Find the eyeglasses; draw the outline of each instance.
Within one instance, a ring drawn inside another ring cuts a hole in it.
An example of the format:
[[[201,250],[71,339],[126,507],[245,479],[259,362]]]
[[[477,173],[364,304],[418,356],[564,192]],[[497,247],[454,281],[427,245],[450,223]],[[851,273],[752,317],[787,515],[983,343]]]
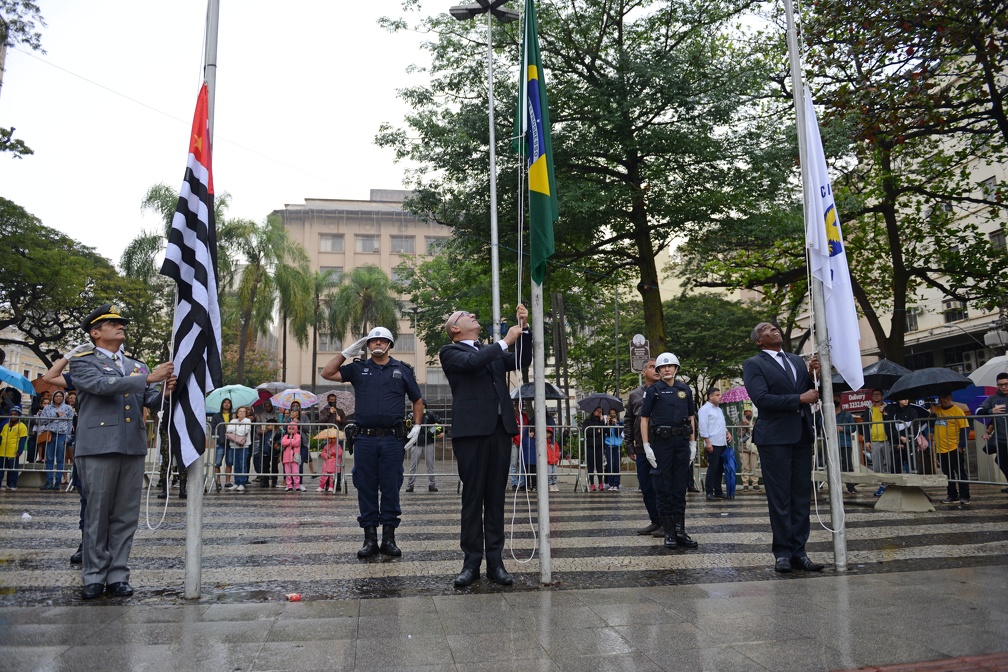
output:
[[[997,384],[997,386],[1008,386],[1008,381],[998,381]]]
[[[465,311],[461,311],[460,315],[456,319],[456,320],[452,322],[451,327],[455,327],[458,321],[464,317],[470,316],[475,318],[476,314]]]

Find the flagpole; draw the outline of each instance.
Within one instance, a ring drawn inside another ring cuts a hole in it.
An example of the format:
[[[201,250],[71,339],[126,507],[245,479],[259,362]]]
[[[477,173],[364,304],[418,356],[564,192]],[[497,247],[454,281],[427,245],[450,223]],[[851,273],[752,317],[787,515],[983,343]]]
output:
[[[538,466],[537,492],[540,556],[540,579],[543,584],[551,584],[551,555],[549,501],[548,485],[549,481],[546,436],[545,380],[543,306],[543,290],[542,285],[532,281],[531,285],[533,354],[535,433],[536,462]]]
[[[187,481],[199,486],[190,489],[187,499],[186,516],[186,541],[184,595],[185,599],[199,599],[201,595],[203,500],[204,494],[206,449],[187,469]],[[219,0],[208,0],[205,52],[205,78],[208,89],[208,133],[212,151],[217,51],[218,37]]]
[[[837,571],[847,571],[847,551],[842,490],[839,468],[839,454],[836,415],[833,411],[832,365],[825,309],[825,296],[822,281],[812,274],[811,294],[816,334],[816,348],[821,367],[820,378],[821,391],[820,400],[826,449],[831,519],[833,526],[834,563]],[[813,197],[808,160],[808,148],[805,121],[804,81],[792,0],[784,0],[786,14],[787,40],[794,100],[795,104],[800,161],[802,174],[804,212],[808,212],[808,205]],[[806,221],[806,228],[812,223]]]

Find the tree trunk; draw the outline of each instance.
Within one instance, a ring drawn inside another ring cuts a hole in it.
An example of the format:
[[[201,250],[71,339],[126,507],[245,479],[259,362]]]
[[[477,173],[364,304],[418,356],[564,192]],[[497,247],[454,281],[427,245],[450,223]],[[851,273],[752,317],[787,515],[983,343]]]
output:
[[[239,346],[237,368],[237,384],[244,384],[244,372],[245,356],[255,300],[257,293],[258,283],[253,283],[250,299],[247,309],[242,313],[241,328],[239,336]]]
[[[647,223],[647,216],[643,189],[640,189],[630,213],[630,217],[634,227],[634,235],[637,251],[640,280],[637,287],[642,299],[645,322],[645,333],[649,342],[652,355],[666,351],[666,337],[661,296],[653,243]]]
[[[287,313],[285,309],[282,313],[282,366],[280,380],[286,381],[287,377]]]
[[[313,313],[312,348],[311,389],[314,393],[318,377],[317,370],[317,358],[318,350],[317,341],[318,329],[319,309],[320,305],[318,293],[315,298]]]

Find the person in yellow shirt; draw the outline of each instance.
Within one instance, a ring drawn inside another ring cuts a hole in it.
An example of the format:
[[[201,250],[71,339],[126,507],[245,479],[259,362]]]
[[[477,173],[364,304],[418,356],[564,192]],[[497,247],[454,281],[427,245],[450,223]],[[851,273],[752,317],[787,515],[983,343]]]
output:
[[[3,476],[6,471],[7,479],[6,487],[12,491],[16,490],[19,476],[19,458],[27,444],[28,431],[26,425],[20,421],[23,408],[19,405],[14,405],[9,411],[9,418],[0,431],[0,490],[4,489]]]
[[[964,464],[963,455],[967,445],[968,429],[968,422],[964,411],[953,403],[951,394],[939,395],[938,405],[932,408],[931,414],[935,452],[942,470],[948,478],[947,497],[940,503],[970,505],[970,496],[967,471]],[[961,483],[955,482],[961,479]]]

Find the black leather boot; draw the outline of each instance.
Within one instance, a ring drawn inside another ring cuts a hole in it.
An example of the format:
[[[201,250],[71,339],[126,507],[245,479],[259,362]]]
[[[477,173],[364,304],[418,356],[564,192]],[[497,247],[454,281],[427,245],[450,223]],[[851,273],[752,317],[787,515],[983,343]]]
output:
[[[365,537],[363,546],[357,553],[358,559],[363,559],[374,556],[379,552],[379,548],[377,538],[377,528],[374,526],[364,528]]]
[[[664,546],[668,549],[674,549],[678,548],[678,543],[674,533],[674,520],[671,515],[664,514],[660,514],[660,517],[665,534],[664,541]]]
[[[388,524],[383,526],[382,537],[382,541],[380,549],[380,553],[393,557],[399,557],[403,554],[395,542],[395,526]]]
[[[674,523],[674,537],[679,547],[684,548],[694,549],[698,547],[698,543],[691,538],[685,531],[684,514],[680,514],[676,519]]]
[[[156,495],[157,499],[168,499],[168,482],[167,478],[162,478],[158,486],[160,488],[160,492]]]
[[[187,479],[182,479],[184,480],[180,480],[179,487],[179,491],[178,498],[182,500],[187,499]]]
[[[76,551],[70,558],[70,564],[82,564],[82,542]]]

